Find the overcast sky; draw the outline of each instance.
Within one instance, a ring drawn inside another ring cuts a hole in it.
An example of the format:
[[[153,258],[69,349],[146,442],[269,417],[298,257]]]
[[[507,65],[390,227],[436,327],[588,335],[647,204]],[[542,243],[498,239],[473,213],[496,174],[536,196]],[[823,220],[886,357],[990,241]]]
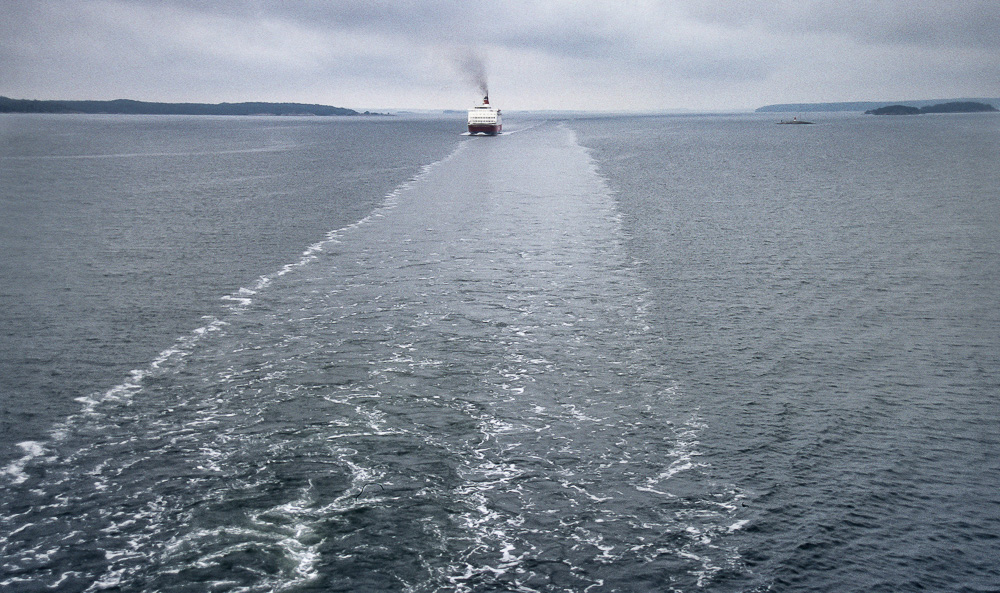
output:
[[[547,0],[216,0],[0,0],[0,96],[34,99],[132,99],[177,102],[285,101],[330,104],[358,109],[466,109],[479,98],[467,65],[480,58],[488,78],[492,102],[505,109],[656,110],[741,110],[770,103],[992,97],[1000,95],[1000,0]]]

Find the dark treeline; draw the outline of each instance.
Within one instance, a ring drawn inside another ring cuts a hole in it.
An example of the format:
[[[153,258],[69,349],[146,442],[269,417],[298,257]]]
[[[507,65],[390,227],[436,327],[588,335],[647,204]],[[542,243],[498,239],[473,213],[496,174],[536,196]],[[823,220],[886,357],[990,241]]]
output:
[[[166,115],[305,115],[330,116],[363,115],[357,111],[345,108],[313,104],[256,102],[211,104],[189,103],[166,103],[148,102],[122,99],[107,101],[81,100],[25,100],[0,97],[0,113],[70,113],[103,114]],[[364,115],[374,115],[366,111]]]
[[[976,102],[954,102],[922,107],[920,110],[923,113],[954,113],[977,112],[993,112],[998,111],[993,105]]]
[[[987,112],[995,112],[999,110],[989,104],[977,102],[951,102],[925,106],[919,108],[900,104],[894,105],[890,105],[865,111],[866,114],[879,115],[913,115],[931,113],[964,113]]]

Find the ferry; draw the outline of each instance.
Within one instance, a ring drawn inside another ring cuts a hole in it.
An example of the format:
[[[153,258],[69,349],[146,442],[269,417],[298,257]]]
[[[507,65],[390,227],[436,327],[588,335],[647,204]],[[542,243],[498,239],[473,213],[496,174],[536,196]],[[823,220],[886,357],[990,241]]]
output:
[[[482,104],[468,110],[468,130],[470,134],[498,135],[501,131],[502,127],[501,111],[495,108],[490,105],[488,95],[483,97]]]

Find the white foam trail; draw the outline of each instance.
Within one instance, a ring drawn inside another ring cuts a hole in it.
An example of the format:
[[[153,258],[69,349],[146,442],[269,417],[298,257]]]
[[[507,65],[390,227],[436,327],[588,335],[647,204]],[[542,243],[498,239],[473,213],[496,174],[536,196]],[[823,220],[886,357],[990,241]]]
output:
[[[745,519],[737,521],[731,525],[726,529],[727,533],[733,533],[742,529],[748,524],[749,524],[751,520]]]
[[[42,444],[36,441],[25,441],[17,444],[24,452],[24,456],[10,463],[0,471],[0,474],[9,476],[14,484],[20,484],[26,481],[28,477],[24,470],[26,465],[36,458],[44,455],[46,449]]]
[[[13,484],[21,484],[29,478],[25,470],[29,463],[44,453],[46,446],[63,441],[70,432],[70,428],[78,418],[94,415],[102,404],[119,401],[128,401],[141,390],[146,377],[161,370],[168,362],[182,359],[190,355],[197,344],[207,335],[221,330],[227,323],[223,320],[209,316],[204,318],[208,323],[193,330],[190,334],[179,337],[172,346],[164,350],[144,369],[133,369],[126,380],[105,391],[74,398],[83,405],[79,412],[70,416],[53,428],[44,442],[28,441],[21,444],[26,453],[23,457],[7,465],[0,471],[0,475],[9,477]],[[273,280],[305,266],[316,259],[328,246],[338,243],[345,233],[368,224],[396,207],[401,194],[417,184],[439,165],[450,160],[463,149],[465,143],[460,143],[451,153],[438,161],[423,166],[415,176],[397,187],[385,196],[381,204],[365,217],[351,224],[328,232],[324,239],[308,247],[297,262],[287,264],[273,274],[260,277],[252,287],[242,287],[232,294],[221,297],[231,314],[238,314],[252,305],[254,296],[272,284]]]
[[[307,265],[314,260],[330,246],[338,244],[346,233],[369,224],[374,220],[381,217],[398,206],[399,196],[426,177],[434,168],[451,159],[462,150],[464,145],[460,144],[449,155],[436,162],[422,166],[418,174],[386,195],[382,203],[368,215],[353,223],[328,232],[324,239],[309,246],[302,252],[302,257],[296,262],[287,264],[276,272],[268,276],[261,276],[256,284],[248,288],[244,287],[235,293],[221,298],[236,303],[229,308],[233,311],[240,311],[249,307],[253,301],[252,297],[270,285],[274,279],[282,277],[295,270]]]

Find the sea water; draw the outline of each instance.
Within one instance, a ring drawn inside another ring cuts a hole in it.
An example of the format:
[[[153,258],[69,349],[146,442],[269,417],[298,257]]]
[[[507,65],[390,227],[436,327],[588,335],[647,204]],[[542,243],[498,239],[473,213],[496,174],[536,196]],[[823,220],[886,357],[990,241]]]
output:
[[[1000,367],[1000,216],[996,118],[982,114],[904,119],[837,115],[810,126],[777,126],[761,115],[550,119],[510,117],[501,137],[462,137],[462,122],[448,119],[379,119],[16,116],[3,120],[2,184],[4,465],[0,506],[0,586],[6,590],[245,591],[751,591],[995,590],[1000,584],[995,552],[1000,516],[997,420]]]

